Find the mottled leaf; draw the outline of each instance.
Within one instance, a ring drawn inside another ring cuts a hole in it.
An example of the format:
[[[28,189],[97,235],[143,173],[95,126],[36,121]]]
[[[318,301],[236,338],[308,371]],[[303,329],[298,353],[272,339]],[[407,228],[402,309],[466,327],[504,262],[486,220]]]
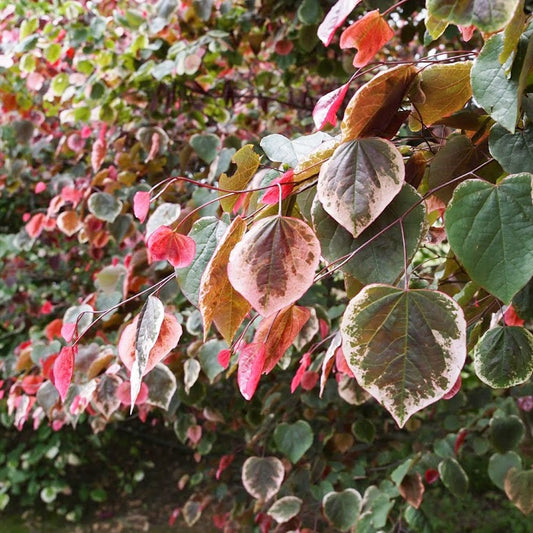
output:
[[[89,197],[88,204],[89,211],[97,218],[110,223],[114,221],[120,213],[122,209],[122,202],[110,194],[101,192],[99,193],[94,193]]]
[[[268,501],[271,498],[279,491],[284,477],[284,470],[282,462],[277,457],[250,457],[243,463],[242,474],[242,481],[245,489],[251,496],[262,502]]]
[[[146,225],[146,231],[145,235],[147,239],[155,230],[161,226],[170,226],[180,217],[181,208],[179,204],[169,203],[163,203],[158,206],[149,218]]]
[[[294,496],[285,496],[276,501],[268,510],[267,514],[273,518],[279,524],[287,522],[296,516],[300,512],[303,501],[299,498]]]
[[[523,471],[513,467],[508,472],[504,484],[504,488],[507,496],[513,503],[523,514],[527,515],[533,512],[533,500],[532,496],[533,492],[533,470]]]
[[[346,83],[340,87],[329,92],[318,100],[313,110],[313,118],[315,126],[318,130],[322,129],[327,123],[335,127],[337,123],[337,113],[342,103],[351,83]]]
[[[176,391],[177,387],[176,378],[173,372],[164,364],[158,363],[147,375],[143,377],[143,382],[148,388],[148,394],[147,403],[160,408],[164,410],[168,410],[172,399]]]
[[[260,145],[269,159],[273,161],[284,163],[292,167],[296,167],[298,163],[316,149],[324,142],[331,140],[330,136],[322,132],[317,132],[313,134],[301,136],[291,140],[279,134],[272,134],[262,138]]]
[[[322,501],[324,515],[332,525],[342,531],[346,531],[356,524],[358,518],[361,510],[362,500],[360,493],[351,487],[340,492],[330,492],[325,495]]]

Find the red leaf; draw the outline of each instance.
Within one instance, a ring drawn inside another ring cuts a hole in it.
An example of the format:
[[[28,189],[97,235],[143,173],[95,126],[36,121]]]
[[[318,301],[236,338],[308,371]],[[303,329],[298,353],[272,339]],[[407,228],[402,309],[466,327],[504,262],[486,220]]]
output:
[[[306,391],[309,391],[313,389],[319,380],[319,376],[318,372],[312,371],[306,371],[303,375],[301,381],[301,388]]]
[[[227,455],[223,455],[220,460],[219,463],[215,476],[218,481],[220,477],[220,476],[225,469],[233,462],[235,455],[233,454],[229,454]]]
[[[439,478],[439,474],[437,470],[433,469],[427,469],[424,474],[425,481],[429,484],[432,484],[436,482]]]
[[[180,510],[179,508],[175,508],[172,512],[169,518],[168,523],[170,527],[172,527],[179,516],[180,512]]]
[[[355,377],[352,371],[348,365],[346,360],[341,345],[335,352],[335,364],[338,371],[349,376],[353,378]]]
[[[55,319],[46,326],[44,331],[46,338],[50,341],[57,337],[57,338],[61,337],[62,319],[57,318],[59,319]]]
[[[39,213],[34,215],[25,226],[26,231],[31,238],[37,238],[43,230],[45,222],[46,216],[44,213]]]
[[[123,381],[118,387],[116,391],[116,397],[120,400],[122,404],[127,406],[131,405],[131,383],[128,381]],[[135,401],[135,405],[143,404],[147,401],[149,392],[146,384],[141,382],[140,390]]]
[[[61,327],[61,335],[64,339],[66,342],[70,342],[74,336],[76,329],[76,323],[63,323]]]
[[[380,14],[378,10],[373,10],[364,15],[363,17],[347,28],[342,34],[340,40],[340,46],[342,49],[351,48],[357,48],[358,50],[353,62],[354,66],[360,68],[368,64],[373,57],[381,48],[385,44],[394,36],[394,32]]]
[[[21,387],[24,392],[29,395],[35,395],[40,386],[44,379],[43,375],[29,375],[24,377],[21,383]]]
[[[526,322],[520,318],[517,314],[513,306],[509,305],[503,316],[504,321],[507,326],[523,326]]]
[[[227,349],[220,351],[217,356],[217,359],[220,365],[225,369],[228,367],[231,356],[231,350]]]
[[[464,26],[459,25],[458,27],[461,33],[463,41],[468,42],[472,37],[476,29],[476,25]]]
[[[300,384],[303,376],[311,362],[310,355],[309,351],[302,356],[300,361],[300,365],[295,374],[291,382],[291,395]]]
[[[291,54],[290,53],[294,47],[293,42],[287,39],[282,39],[284,40],[280,40],[275,43],[275,51],[278,55],[285,56],[289,54]]]
[[[53,305],[48,300],[44,302],[40,309],[40,313],[45,315],[51,313],[53,309]]]
[[[150,193],[146,191],[139,191],[135,193],[133,201],[133,208],[135,216],[143,223],[148,215],[150,204]]]
[[[73,376],[74,362],[77,351],[77,347],[71,346],[64,346],[61,350],[54,363],[53,369],[54,379],[54,384],[60,395],[62,401],[64,401]]]
[[[161,226],[150,234],[146,243],[153,260],[167,260],[176,268],[182,268],[191,264],[195,256],[196,246],[195,241],[190,237],[177,233],[167,226]]]
[[[316,104],[313,111],[313,119],[316,127],[319,131],[328,123],[335,127],[337,120],[337,116],[336,114],[340,107],[350,86],[349,82],[328,93],[320,98]]]
[[[107,151],[107,144],[104,139],[100,138],[93,143],[91,154],[91,162],[92,168],[95,173],[99,170],[104,159]]]
[[[454,448],[454,453],[457,455],[458,452],[466,437],[468,433],[468,431],[464,429],[463,428],[458,434],[455,441]]]
[[[270,205],[276,204],[280,199],[283,200],[291,193],[294,187],[294,181],[293,179],[294,173],[293,169],[290,169],[281,176],[273,180],[270,186],[267,190],[262,199],[262,203]],[[280,189],[281,188],[281,199],[280,196]],[[281,184],[279,188],[277,184]]]
[[[317,35],[326,47],[330,44],[335,32],[344,22],[353,9],[358,5],[361,0],[339,0],[330,10],[318,28]]]
[[[252,343],[245,346],[239,354],[239,362],[237,379],[240,391],[243,396],[246,400],[250,400],[253,396],[256,390],[265,362],[266,348],[264,343]]]
[[[454,385],[443,397],[444,400],[448,400],[454,397],[459,391],[462,385],[462,380],[461,375],[459,375],[455,384]]]

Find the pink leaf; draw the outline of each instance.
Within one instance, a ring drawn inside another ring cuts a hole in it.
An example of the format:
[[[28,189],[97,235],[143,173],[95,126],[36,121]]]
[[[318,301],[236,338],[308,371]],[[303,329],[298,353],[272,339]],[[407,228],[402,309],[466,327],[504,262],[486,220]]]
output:
[[[148,215],[150,204],[150,200],[151,196],[149,192],[145,191],[139,191],[135,193],[133,201],[133,208],[135,216],[143,223]]]
[[[300,365],[295,374],[291,382],[291,395],[300,384],[303,376],[309,366],[311,362],[310,356],[310,352],[306,352],[302,357],[300,361]]]
[[[454,397],[459,391],[462,385],[462,380],[461,375],[459,375],[454,385],[453,386],[443,397],[444,400],[448,400]]]
[[[281,176],[273,180],[270,186],[267,190],[262,199],[262,203],[269,205],[277,204],[280,199],[283,200],[291,193],[294,187],[294,173],[293,169],[290,169]],[[281,199],[280,196],[280,188],[281,190]],[[277,184],[281,184],[279,188]]]
[[[39,91],[43,86],[45,79],[43,75],[37,72],[31,72],[26,79],[26,83],[28,90],[33,91]]]
[[[301,381],[301,388],[306,391],[309,391],[313,389],[319,380],[319,376],[318,372],[307,370],[303,375]]]
[[[524,326],[525,321],[518,316],[513,306],[509,305],[503,316],[504,322],[507,326]]]
[[[61,327],[61,335],[66,342],[70,342],[74,336],[76,328],[76,323],[63,323]]]
[[[131,381],[123,381],[118,387],[116,391],[116,397],[120,400],[123,405],[131,405]],[[135,401],[135,405],[143,404],[147,401],[149,392],[146,384],[141,382],[140,390]]]
[[[231,356],[231,350],[227,349],[220,351],[217,356],[218,363],[225,369],[228,367]]]
[[[168,523],[169,526],[172,527],[179,516],[180,514],[180,508],[175,508],[172,512],[169,518]]]
[[[347,17],[360,2],[362,0],[339,0],[330,10],[318,28],[317,35],[326,47],[330,44],[335,32],[344,22]]]
[[[340,107],[350,86],[349,82],[328,93],[320,98],[316,104],[313,111],[313,119],[316,127],[319,131],[328,123],[335,127],[337,122],[337,118],[336,114]]]
[[[233,454],[229,454],[227,455],[223,455],[220,459],[218,467],[215,476],[217,480],[219,480],[221,473],[233,462],[235,455]]]
[[[47,187],[45,183],[41,181],[40,181],[35,185],[35,189],[34,189],[36,194],[39,194],[45,191]]]
[[[195,241],[190,237],[177,233],[167,226],[161,226],[149,235],[147,242],[147,246],[153,259],[156,260],[167,260],[176,268],[182,268],[191,264],[195,256],[196,246]]]
[[[72,379],[73,373],[75,356],[77,352],[77,348],[73,346],[64,346],[61,350],[54,363],[53,369],[54,379],[54,384],[60,395],[62,401],[64,401]]]
[[[264,343],[252,343],[245,346],[239,354],[239,362],[237,379],[240,391],[243,396],[246,400],[250,400],[253,396],[258,385],[265,361],[266,349]]]
[[[355,377],[354,374],[348,365],[341,346],[336,349],[335,354],[335,364],[338,371],[350,377]]]
[[[531,395],[527,395],[529,396],[524,396],[517,398],[517,404],[519,409],[526,412],[529,412],[533,410],[533,396]]]
[[[25,227],[26,231],[31,238],[37,238],[43,230],[45,222],[46,216],[44,213],[38,213],[31,218],[26,224]]]
[[[464,26],[459,25],[458,27],[460,31],[464,42],[468,42],[472,37],[476,29],[476,25]]]
[[[83,139],[87,139],[88,138],[92,135],[92,131],[90,127],[86,125],[82,127],[80,134]]]
[[[107,144],[104,139],[99,138],[94,142],[91,153],[91,162],[92,168],[95,173],[99,170],[107,152]]]

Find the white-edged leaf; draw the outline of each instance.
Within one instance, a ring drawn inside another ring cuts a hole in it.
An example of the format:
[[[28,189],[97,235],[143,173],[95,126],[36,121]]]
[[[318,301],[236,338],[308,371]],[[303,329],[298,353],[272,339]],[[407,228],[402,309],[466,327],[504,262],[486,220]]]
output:
[[[300,512],[303,501],[299,498],[294,496],[285,496],[276,501],[269,509],[266,513],[270,516],[279,524],[287,522],[294,517]]]
[[[184,380],[185,390],[188,395],[191,388],[196,382],[198,378],[200,373],[201,367],[200,363],[196,359],[190,358],[184,362]]]
[[[242,481],[245,489],[251,496],[262,502],[268,501],[271,498],[279,491],[284,477],[284,469],[283,464],[277,457],[249,457],[243,465],[242,472]]]

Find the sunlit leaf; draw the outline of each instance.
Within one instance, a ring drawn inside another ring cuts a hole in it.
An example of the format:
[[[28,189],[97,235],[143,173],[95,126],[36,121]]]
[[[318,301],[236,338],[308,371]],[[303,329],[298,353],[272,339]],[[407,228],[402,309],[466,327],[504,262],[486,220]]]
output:
[[[250,457],[243,463],[242,474],[242,481],[245,489],[251,496],[262,502],[268,501],[271,498],[279,491],[284,477],[284,470],[282,462],[277,457]]]
[[[365,138],[341,144],[327,163],[321,167],[317,188],[317,195],[324,208],[335,220],[355,237],[359,236],[381,213],[385,208],[401,190],[404,177],[404,166],[402,156],[393,144],[383,139],[375,138]]]
[[[304,294],[313,282],[314,274],[319,262],[320,248],[317,238],[309,226],[299,219],[288,217],[270,216],[255,222],[249,231],[231,252],[228,267],[228,277],[234,288],[248,300],[254,309],[264,316],[268,316],[293,303]]]
[[[353,61],[353,65],[358,68],[366,66],[379,50],[394,36],[394,32],[379,12],[379,10],[374,10],[368,12],[341,33],[340,44],[341,49],[352,48],[358,48],[357,53]]]
[[[139,191],[134,195],[133,202],[133,207],[135,216],[143,223],[148,215],[150,205],[150,201],[151,197],[149,191]]]
[[[369,285],[350,301],[343,317],[341,328],[346,359],[359,384],[389,411],[401,428],[412,414],[437,401],[454,385],[466,358],[466,323],[461,309],[456,302],[443,293],[427,290],[406,290],[384,285]]]
[[[155,230],[161,226],[170,226],[180,217],[181,208],[179,204],[169,203],[163,203],[158,206],[149,218],[146,224],[146,231],[145,235],[147,239]]]
[[[322,501],[324,515],[332,525],[342,531],[346,531],[356,524],[358,518],[361,510],[362,500],[360,493],[351,487],[340,492],[330,492],[325,495]]]
[[[146,244],[152,259],[157,261],[166,260],[176,268],[182,268],[190,265],[195,257],[196,249],[196,243],[191,237],[178,233],[167,226],[159,226],[148,238]]]
[[[188,395],[192,387],[196,382],[200,374],[201,366],[197,360],[193,358],[190,358],[185,361],[183,366],[184,370],[184,380],[185,390]]]
[[[533,206],[531,201],[532,187],[532,174],[515,174],[507,177],[496,185],[480,180],[468,180],[457,187],[445,215],[446,230],[451,247],[473,280],[506,303],[529,281],[533,274]]]
[[[262,138],[260,145],[269,159],[273,161],[284,163],[292,167],[296,167],[298,163],[315,150],[323,143],[331,140],[331,137],[327,134],[320,131],[310,135],[304,135],[291,140],[284,136],[279,134],[274,134],[268,135]]]
[[[330,10],[318,28],[317,35],[326,47],[330,44],[336,31],[344,22],[348,16],[359,3],[362,0],[338,0],[334,6]]]
[[[412,65],[400,65],[377,75],[359,89],[351,99],[345,111],[341,126],[342,136],[342,141],[346,142],[361,137],[377,137],[390,138],[394,136],[406,117],[404,112],[398,111],[410,88],[417,74],[417,69]]]

